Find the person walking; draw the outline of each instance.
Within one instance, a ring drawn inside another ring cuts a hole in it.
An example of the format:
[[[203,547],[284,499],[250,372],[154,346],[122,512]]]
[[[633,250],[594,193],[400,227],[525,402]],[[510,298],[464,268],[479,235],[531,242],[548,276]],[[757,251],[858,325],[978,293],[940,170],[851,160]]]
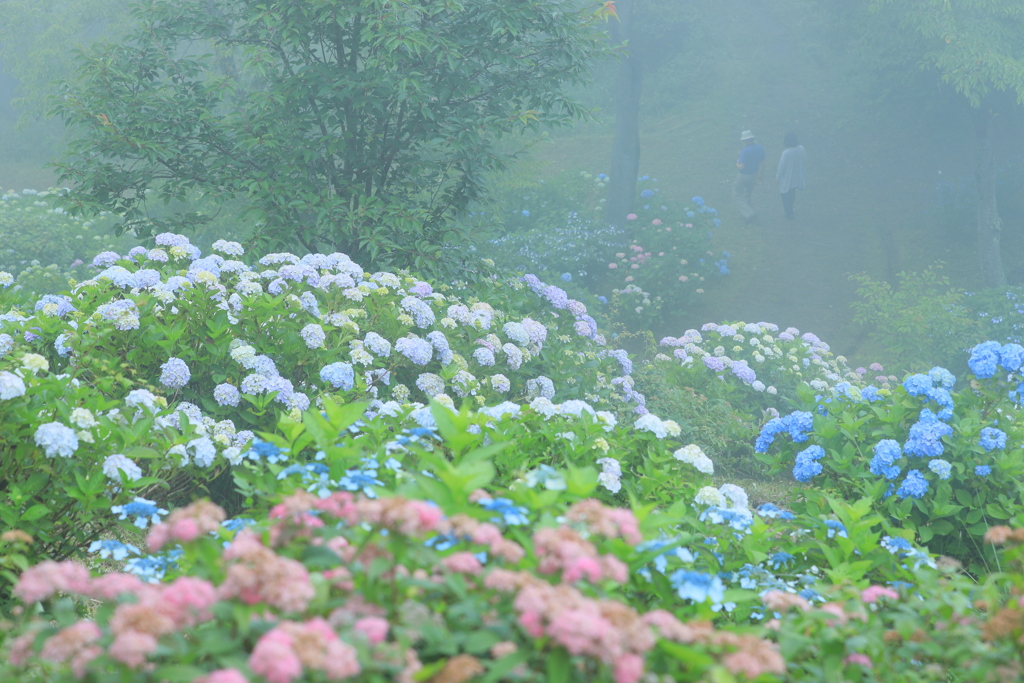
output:
[[[761,164],[765,158],[764,147],[757,143],[751,130],[742,131],[741,140],[744,145],[736,164],[738,171],[733,190],[734,199],[745,222],[749,223],[755,221],[757,217],[756,213],[752,206],[752,193],[757,181],[761,175]]]
[[[805,189],[806,181],[806,152],[803,146],[799,144],[798,137],[792,132],[788,132],[784,139],[784,150],[780,159],[776,175],[786,218],[795,219],[794,207],[796,191]]]

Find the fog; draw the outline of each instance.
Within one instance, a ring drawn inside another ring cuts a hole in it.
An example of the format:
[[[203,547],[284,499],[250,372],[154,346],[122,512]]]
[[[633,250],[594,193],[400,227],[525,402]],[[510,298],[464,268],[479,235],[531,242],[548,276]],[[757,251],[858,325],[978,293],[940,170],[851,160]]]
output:
[[[920,348],[953,364],[958,351],[979,338],[1012,336],[1002,313],[986,301],[1024,282],[1024,173],[1020,98],[1024,85],[1010,77],[964,77],[956,61],[980,39],[959,28],[948,43],[892,3],[880,3],[876,13],[849,4],[790,0],[768,3],[745,0],[622,0],[594,30],[606,33],[613,52],[594,59],[587,85],[565,85],[589,113],[566,127],[525,128],[503,136],[502,150],[526,150],[504,170],[492,170],[455,220],[474,238],[451,248],[496,258],[501,265],[567,275],[590,296],[608,298],[628,284],[612,263],[638,238],[638,226],[657,220],[684,226],[688,209],[714,207],[717,221],[697,256],[715,264],[708,272],[676,266],[634,281],[646,292],[642,314],[610,315],[611,324],[672,335],[709,321],[765,321],[816,333],[838,352],[864,362],[884,358],[908,370],[930,363]],[[59,157],[68,139],[61,120],[46,117],[61,81],[75,82],[73,47],[130,33],[132,21],[121,4],[82,0],[30,3],[5,0],[0,6],[0,188],[12,191],[55,184],[57,171],[46,165]],[[806,187],[796,190],[795,219],[786,219],[776,176],[786,133],[795,133],[806,152]],[[744,221],[733,190],[745,130],[765,152],[750,198],[757,220]],[[988,190],[978,191],[986,125],[990,130],[998,228],[978,233]],[[993,39],[993,50],[1020,66],[1022,41],[1010,31]],[[238,207],[220,214],[218,227],[245,237]],[[59,46],[38,40],[57,25],[76,38]],[[869,284],[894,286],[886,301],[856,292]],[[661,235],[658,250],[699,248]],[[934,274],[916,285],[901,285],[900,273]],[[906,349],[893,347],[896,332],[913,338]],[[578,181],[581,173],[610,176],[609,181]],[[669,293],[682,276],[691,290]],[[953,293],[938,313],[928,304]],[[659,257],[652,255],[639,271],[649,270]],[[237,58],[221,52],[221,67]],[[158,218],[168,208],[146,207]],[[949,336],[962,324],[964,339]]]

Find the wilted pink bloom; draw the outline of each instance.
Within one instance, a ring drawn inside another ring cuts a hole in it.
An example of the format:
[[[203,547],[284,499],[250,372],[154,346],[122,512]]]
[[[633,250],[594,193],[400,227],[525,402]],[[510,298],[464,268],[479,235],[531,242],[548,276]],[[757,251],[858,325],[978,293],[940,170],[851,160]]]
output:
[[[17,637],[12,640],[8,650],[9,662],[15,666],[22,666],[26,664],[34,654],[34,642],[36,633],[30,632]]]
[[[354,629],[366,636],[368,640],[371,644],[376,645],[384,641],[387,637],[389,629],[389,624],[387,620],[381,617],[369,616],[357,620],[354,625]]]
[[[637,219],[637,215],[633,213],[631,213],[626,216],[627,221],[628,220],[635,220]]]
[[[868,603],[875,603],[881,598],[899,599],[899,594],[894,590],[887,587],[876,585],[872,585],[862,591],[861,596],[862,601]]]
[[[631,265],[631,269],[635,269],[634,270],[639,268],[639,264],[634,263],[634,264]]]
[[[123,594],[135,594],[143,585],[142,581],[134,575],[119,573],[112,573],[103,575],[92,580],[88,588],[88,595],[94,598],[109,600]]]
[[[623,258],[625,257],[625,253],[619,252],[621,253],[616,253],[615,257],[616,256],[618,258]]]
[[[684,283],[688,281],[688,277],[686,275],[682,275],[678,278],[680,282],[684,282]]]
[[[93,621],[80,621],[61,630],[46,640],[40,654],[42,659],[58,663],[70,662],[77,677],[83,677],[87,663],[101,654],[102,650],[93,644],[102,636],[100,628]]]
[[[609,269],[617,269],[618,265],[618,264],[613,262],[608,264]]]
[[[508,641],[503,641],[492,646],[490,653],[493,659],[500,659],[514,653],[518,650],[518,646],[514,642]]]
[[[652,225],[656,226],[660,226],[662,223],[663,222],[659,219],[655,219],[652,221]]]
[[[631,282],[634,280],[633,276],[627,276],[624,281],[627,282]]]

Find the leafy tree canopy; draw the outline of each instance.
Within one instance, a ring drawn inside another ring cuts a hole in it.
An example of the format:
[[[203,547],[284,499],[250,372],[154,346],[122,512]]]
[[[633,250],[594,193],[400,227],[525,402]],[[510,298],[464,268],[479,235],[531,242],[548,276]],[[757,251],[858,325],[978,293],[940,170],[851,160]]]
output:
[[[68,156],[60,166],[62,178],[78,188],[66,201],[72,211],[110,210],[123,218],[122,228],[141,235],[202,220],[186,213],[158,221],[147,216],[146,200],[186,199],[190,194],[247,199],[256,242],[270,249],[299,243],[312,251],[339,248],[376,262],[436,269],[447,260],[455,233],[451,220],[482,192],[484,173],[504,166],[513,155],[497,144],[502,135],[580,119],[587,112],[565,92],[569,86],[582,82],[595,59],[608,50],[598,26],[609,11],[601,2],[582,0],[144,0],[133,9],[140,28],[125,42],[95,46],[81,54],[77,81],[63,88],[55,109],[72,131]]]

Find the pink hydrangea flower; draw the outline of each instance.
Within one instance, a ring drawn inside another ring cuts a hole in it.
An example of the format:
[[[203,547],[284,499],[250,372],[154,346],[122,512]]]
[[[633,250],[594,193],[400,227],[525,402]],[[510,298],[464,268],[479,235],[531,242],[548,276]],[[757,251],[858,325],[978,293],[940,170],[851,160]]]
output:
[[[659,219],[655,219],[652,221],[652,225],[657,226],[658,226],[662,225],[662,221]]]
[[[617,269],[618,265],[619,264],[613,263],[609,263],[608,265],[609,269]]]
[[[291,683],[302,675],[302,665],[292,646],[292,641],[288,634],[279,628],[275,628],[262,636],[256,644],[249,658],[249,667],[256,674],[262,676],[270,683]]]
[[[113,659],[122,663],[133,669],[137,669],[147,662],[147,657],[156,650],[158,644],[156,638],[148,634],[135,631],[128,631],[118,635],[108,648],[108,653]]]
[[[442,564],[448,571],[461,574],[479,575],[483,571],[483,566],[474,554],[469,552],[458,552],[443,559]]]
[[[627,221],[628,220],[636,220],[638,216],[633,213],[631,213],[626,216]]]
[[[366,636],[368,640],[372,645],[376,645],[386,640],[389,629],[389,624],[387,620],[381,617],[373,616],[368,616],[360,619],[355,622],[354,629],[358,632]]]
[[[229,669],[222,669],[214,671],[196,680],[194,683],[248,683],[246,677],[236,669],[233,668]]]
[[[871,669],[873,665],[872,661],[868,656],[861,653],[852,653],[844,659],[844,663],[859,665],[867,669]]]
[[[876,585],[872,585],[862,591],[861,596],[862,601],[868,603],[875,603],[881,598],[899,599],[899,594],[894,590],[887,587]]]
[[[71,562],[56,562],[47,560],[27,570],[21,576],[13,591],[14,595],[26,603],[31,603],[48,598],[58,592],[67,593],[87,593],[90,581],[90,574],[86,568]]]

